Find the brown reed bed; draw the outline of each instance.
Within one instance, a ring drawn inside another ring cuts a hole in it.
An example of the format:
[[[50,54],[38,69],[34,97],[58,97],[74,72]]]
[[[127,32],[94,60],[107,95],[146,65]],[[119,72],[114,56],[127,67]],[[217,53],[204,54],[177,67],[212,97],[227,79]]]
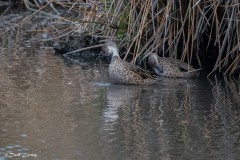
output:
[[[124,48],[127,52],[126,56],[133,53],[133,63],[135,63],[138,57],[142,58],[146,53],[153,52],[157,52],[160,56],[172,57],[183,60],[191,64],[196,67],[210,68],[209,76],[217,72],[227,75],[239,74],[240,66],[240,2],[237,0],[226,1],[228,0],[206,0],[202,1],[198,0],[132,0],[130,1],[122,0],[45,0],[44,4],[39,3],[39,0],[24,0],[22,1],[29,10],[57,19],[59,23],[70,22],[69,28],[73,28],[70,32],[86,32],[96,37],[100,37],[117,41],[121,48]],[[75,16],[71,18],[62,14],[62,10]],[[51,12],[45,10],[45,8],[50,8]],[[65,33],[66,28],[62,31]]]

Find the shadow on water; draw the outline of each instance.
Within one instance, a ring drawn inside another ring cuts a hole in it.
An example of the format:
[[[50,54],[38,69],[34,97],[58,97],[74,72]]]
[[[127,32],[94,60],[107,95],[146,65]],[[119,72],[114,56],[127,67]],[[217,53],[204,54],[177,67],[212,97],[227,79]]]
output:
[[[43,160],[60,160],[69,159],[73,160],[106,159],[157,159],[168,160],[183,159],[234,160],[240,158],[240,129],[239,125],[240,113],[239,109],[240,99],[240,83],[231,79],[216,79],[208,80],[203,78],[197,79],[161,79],[158,84],[146,86],[116,85],[108,83],[106,72],[107,68],[96,59],[88,66],[83,59],[84,65],[70,63],[53,54],[53,50],[41,49],[43,43],[26,45],[19,34],[9,32],[0,38],[0,139],[0,160],[10,159],[10,153],[20,153],[23,157],[27,153],[33,156],[28,158],[33,160],[34,155]],[[21,158],[17,154],[14,158]]]

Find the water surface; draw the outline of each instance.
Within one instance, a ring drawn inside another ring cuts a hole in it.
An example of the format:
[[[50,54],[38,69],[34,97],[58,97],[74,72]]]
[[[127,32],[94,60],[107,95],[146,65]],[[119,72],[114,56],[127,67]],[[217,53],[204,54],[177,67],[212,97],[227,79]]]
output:
[[[88,67],[77,64],[72,64],[55,55],[51,49],[43,49],[44,43],[29,43],[22,37],[10,32],[0,38],[0,143],[0,160],[11,159],[22,159],[22,156],[30,156],[26,159],[57,160],[98,160],[106,159],[113,160],[132,159],[145,160],[149,159],[174,160],[178,159],[191,160],[201,160],[205,159],[212,160],[237,160],[240,156],[240,105],[240,83],[233,80],[220,80],[213,78],[209,80],[203,78],[190,80],[180,79],[161,79],[158,84],[146,86],[116,85],[108,83],[106,72],[106,65],[102,66],[98,58]]]

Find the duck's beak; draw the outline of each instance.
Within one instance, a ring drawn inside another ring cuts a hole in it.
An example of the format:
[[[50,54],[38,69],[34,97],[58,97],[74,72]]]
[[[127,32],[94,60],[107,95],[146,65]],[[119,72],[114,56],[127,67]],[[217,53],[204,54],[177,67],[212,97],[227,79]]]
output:
[[[107,59],[110,64],[111,62],[111,57],[108,56]]]
[[[107,56],[103,56],[103,52],[101,51],[98,56],[98,58],[102,59],[102,58],[106,57],[109,62],[111,62],[112,54],[112,52],[109,56],[105,57]]]
[[[104,57],[102,53],[102,51],[101,51],[98,56],[98,58],[100,58]]]
[[[107,58],[110,63],[111,63],[111,60],[113,56],[113,54],[112,50],[110,54]]]
[[[156,69],[159,71],[157,72],[161,74],[162,72],[163,74],[163,68],[158,65],[157,65]]]

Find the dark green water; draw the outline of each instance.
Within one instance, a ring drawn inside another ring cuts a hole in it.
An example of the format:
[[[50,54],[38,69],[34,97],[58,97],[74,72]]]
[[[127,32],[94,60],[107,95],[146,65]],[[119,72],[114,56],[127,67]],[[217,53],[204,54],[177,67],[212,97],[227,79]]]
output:
[[[141,86],[116,85],[108,83],[105,66],[101,67],[99,61],[89,67],[65,62],[62,58],[54,55],[52,49],[43,49],[44,44],[26,44],[23,37],[15,33],[10,33],[0,36],[0,160],[15,159],[64,160],[142,160],[176,160],[180,159],[187,160],[237,160],[240,156],[240,83],[233,80],[218,80],[214,78],[210,80],[202,78],[194,80],[174,79],[162,79],[157,85]]]

